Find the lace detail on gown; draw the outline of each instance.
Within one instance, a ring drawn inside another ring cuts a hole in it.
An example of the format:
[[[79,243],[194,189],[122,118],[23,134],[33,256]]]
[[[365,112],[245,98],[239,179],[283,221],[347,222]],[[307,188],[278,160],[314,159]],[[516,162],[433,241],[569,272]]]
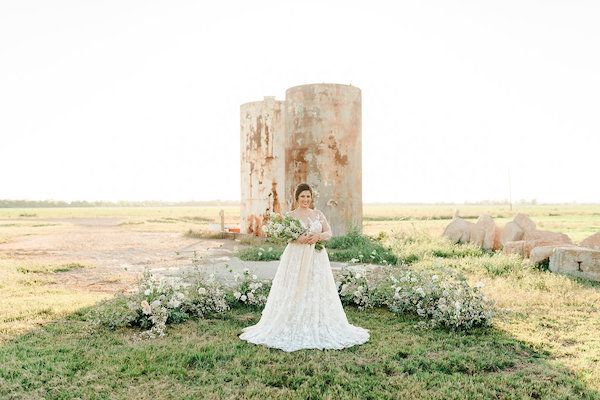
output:
[[[249,342],[289,352],[304,349],[341,349],[364,343],[369,340],[369,330],[352,325],[348,321],[338,294],[326,249],[315,251],[314,245],[295,243],[289,243],[284,250],[259,322],[255,325],[243,328],[240,338]],[[310,233],[320,233],[323,228],[318,215],[316,219],[309,219],[308,228]],[[302,221],[306,227],[306,222]]]

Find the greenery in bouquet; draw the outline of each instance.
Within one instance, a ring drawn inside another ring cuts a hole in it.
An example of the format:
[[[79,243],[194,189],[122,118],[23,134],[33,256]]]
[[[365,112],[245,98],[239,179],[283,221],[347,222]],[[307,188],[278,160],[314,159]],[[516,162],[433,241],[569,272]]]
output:
[[[262,229],[263,233],[275,243],[284,243],[296,240],[303,234],[307,233],[308,229],[303,226],[300,220],[290,215],[283,215],[271,212],[269,215],[269,219],[266,225]],[[322,250],[325,246],[325,241],[318,241],[315,245],[315,250]]]

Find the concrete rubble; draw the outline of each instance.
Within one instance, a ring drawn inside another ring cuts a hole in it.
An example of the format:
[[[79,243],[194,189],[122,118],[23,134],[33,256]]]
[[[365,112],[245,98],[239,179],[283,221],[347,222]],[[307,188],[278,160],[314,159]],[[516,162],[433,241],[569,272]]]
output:
[[[456,212],[454,218],[444,230],[442,235],[454,243],[470,243],[487,250],[501,250],[506,254],[515,254],[528,259],[532,264],[549,263],[551,271],[569,273],[600,281],[600,232],[594,234],[583,240],[579,246],[575,245],[569,236],[563,233],[537,229],[535,222],[525,214],[518,214],[502,228],[498,227],[490,215],[481,215],[475,223],[460,218]]]

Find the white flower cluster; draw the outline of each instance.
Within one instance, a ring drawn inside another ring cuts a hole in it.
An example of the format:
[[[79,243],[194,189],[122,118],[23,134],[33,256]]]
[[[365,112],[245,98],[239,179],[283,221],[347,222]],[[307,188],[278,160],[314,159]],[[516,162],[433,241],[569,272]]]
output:
[[[348,305],[352,304],[358,306],[359,309],[372,308],[374,304],[372,293],[373,287],[367,279],[366,272],[354,270],[348,268],[344,268],[341,273],[341,281],[336,282],[338,293],[343,303]]]
[[[268,236],[277,241],[290,241],[295,240],[306,231],[299,220],[289,215],[283,216],[271,212],[269,215],[269,220],[266,225],[262,227],[262,231]]]
[[[180,279],[160,279],[153,275],[149,271],[145,271],[143,276],[139,283],[137,292],[129,298],[128,304],[129,310],[133,312],[136,317],[130,323],[148,329],[140,334],[142,338],[152,338],[164,336],[167,323],[176,323],[187,319],[192,315],[201,316],[215,312],[221,312],[227,309],[228,305],[225,299],[225,292],[213,281],[200,280],[194,285],[184,285]]]
[[[451,274],[445,274],[441,277],[435,274],[421,273],[410,271],[404,271],[396,277],[392,276],[393,297],[387,302],[390,310],[397,313],[412,313],[428,320],[426,324],[432,327],[440,326],[455,330],[468,330],[475,327],[488,325],[495,313],[492,302],[486,299],[481,290],[483,283],[479,283],[472,287],[462,277],[458,277]]]
[[[140,326],[149,328],[140,335],[145,338],[153,338],[159,336],[164,336],[167,322],[170,314],[180,306],[185,297],[181,283],[179,280],[168,281],[159,279],[152,275],[149,271],[145,271],[143,277],[138,286],[137,294],[130,299],[129,306],[130,310],[136,312],[138,316]]]
[[[260,281],[255,274],[251,274],[249,268],[246,268],[241,275],[235,273],[234,278],[238,283],[233,293],[233,296],[239,303],[256,306],[262,306],[266,303],[270,289],[270,283]]]
[[[219,283],[212,279],[206,280],[198,278],[190,287],[188,291],[188,300],[182,306],[182,310],[188,315],[201,318],[208,315],[220,313],[230,309],[226,297],[226,292]]]

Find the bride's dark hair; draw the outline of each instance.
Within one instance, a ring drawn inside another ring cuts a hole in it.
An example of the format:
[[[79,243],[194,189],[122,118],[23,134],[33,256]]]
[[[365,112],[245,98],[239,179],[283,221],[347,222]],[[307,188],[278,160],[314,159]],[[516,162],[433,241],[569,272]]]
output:
[[[297,203],[300,194],[304,191],[308,190],[311,194],[312,201],[311,202],[311,207],[309,208],[314,208],[314,193],[310,185],[306,183],[300,183],[296,188],[294,197]]]

